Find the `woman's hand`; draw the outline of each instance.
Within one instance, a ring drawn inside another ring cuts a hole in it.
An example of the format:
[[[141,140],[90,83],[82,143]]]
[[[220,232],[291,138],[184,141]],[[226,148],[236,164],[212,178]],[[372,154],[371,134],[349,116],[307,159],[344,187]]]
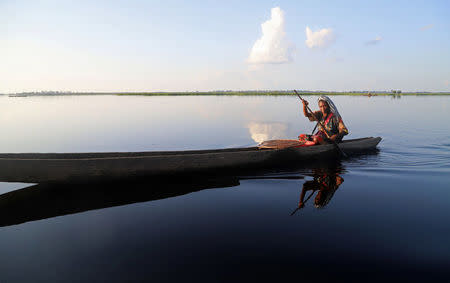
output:
[[[305,106],[305,107],[309,105],[307,104],[309,104],[306,100],[302,99],[303,106]]]

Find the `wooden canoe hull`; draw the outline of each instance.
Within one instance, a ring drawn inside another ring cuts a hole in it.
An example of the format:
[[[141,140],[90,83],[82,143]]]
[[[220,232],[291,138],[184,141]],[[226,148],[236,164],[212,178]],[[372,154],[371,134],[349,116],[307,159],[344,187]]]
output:
[[[102,153],[32,153],[0,154],[0,181],[9,182],[23,182],[32,183],[109,178],[127,178],[188,173],[239,169],[276,166],[278,164],[290,162],[300,162],[312,159],[318,159],[335,158],[339,156],[333,144],[308,147],[279,149],[258,149],[257,147],[211,150],[178,151],[160,152]],[[373,150],[382,139],[374,137],[346,141],[339,144],[340,148],[348,154],[364,153],[369,150]]]

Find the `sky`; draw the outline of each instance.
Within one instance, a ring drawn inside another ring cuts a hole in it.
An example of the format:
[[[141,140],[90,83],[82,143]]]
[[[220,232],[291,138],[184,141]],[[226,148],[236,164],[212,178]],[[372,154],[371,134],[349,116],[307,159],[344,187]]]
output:
[[[395,89],[406,91],[450,91],[450,1],[183,1],[49,1],[0,0],[0,93],[35,91],[91,91],[98,92],[121,91],[202,91],[225,90],[316,90],[339,91],[363,90],[388,91]]]

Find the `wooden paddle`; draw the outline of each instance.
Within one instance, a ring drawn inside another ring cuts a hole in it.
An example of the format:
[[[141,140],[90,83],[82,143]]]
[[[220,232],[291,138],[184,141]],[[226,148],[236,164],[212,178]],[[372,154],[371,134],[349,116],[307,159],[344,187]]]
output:
[[[330,139],[330,135],[321,121],[315,116],[314,112],[310,109],[308,105],[306,105],[307,110],[311,113],[311,114],[317,121],[316,128],[318,124],[319,125],[320,125],[324,131],[327,137],[333,144],[341,155],[345,158],[347,158],[347,154],[345,154],[335,141]],[[305,101],[298,93],[295,89],[294,91],[297,96],[298,96],[300,100]]]

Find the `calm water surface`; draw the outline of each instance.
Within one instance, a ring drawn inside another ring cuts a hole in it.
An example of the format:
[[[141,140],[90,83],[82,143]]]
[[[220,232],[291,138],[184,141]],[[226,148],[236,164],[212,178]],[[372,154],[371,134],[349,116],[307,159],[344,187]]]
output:
[[[379,136],[383,138],[377,153],[352,158],[329,164],[303,164],[277,171],[215,179],[205,176],[191,180],[147,180],[143,183],[98,184],[86,185],[67,184],[55,186],[40,184],[0,183],[0,282],[99,281],[118,281],[139,280],[196,282],[276,280],[292,278],[303,282],[388,280],[405,281],[450,281],[450,97],[360,97],[338,96],[333,98],[351,133],[346,138]],[[69,96],[65,97],[0,97],[3,137],[0,141],[0,152],[67,152],[177,150],[250,146],[267,139],[294,138],[301,133],[309,133],[314,125],[301,115],[300,102],[294,97],[159,97]],[[312,103],[317,97],[305,97]],[[297,209],[301,199],[305,206]]]

